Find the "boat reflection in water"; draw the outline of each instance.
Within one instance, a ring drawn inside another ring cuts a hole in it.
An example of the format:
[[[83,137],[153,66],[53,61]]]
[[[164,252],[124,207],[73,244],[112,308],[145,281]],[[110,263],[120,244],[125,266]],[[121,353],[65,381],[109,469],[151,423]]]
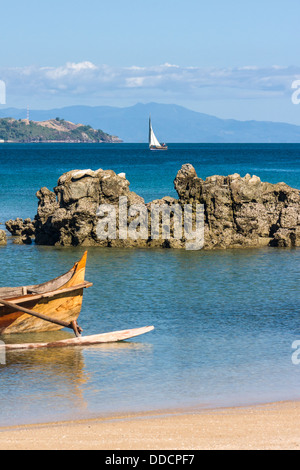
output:
[[[132,363],[132,355],[143,353],[152,355],[152,347],[148,344],[126,341],[128,342],[108,343],[88,347],[52,348],[15,351],[6,351],[6,365],[0,367],[0,389],[4,389],[1,382],[5,383],[5,407],[1,410],[0,426],[51,421],[51,410],[53,410],[54,421],[73,419],[75,414],[77,419],[94,416],[91,406],[94,400],[106,402],[108,393],[118,393],[120,385],[117,376],[113,377],[112,370],[118,363]],[[72,333],[65,331],[58,332],[34,333],[0,336],[0,340],[12,344],[17,341],[30,342],[57,341],[72,337]],[[100,414],[107,412],[103,409]]]

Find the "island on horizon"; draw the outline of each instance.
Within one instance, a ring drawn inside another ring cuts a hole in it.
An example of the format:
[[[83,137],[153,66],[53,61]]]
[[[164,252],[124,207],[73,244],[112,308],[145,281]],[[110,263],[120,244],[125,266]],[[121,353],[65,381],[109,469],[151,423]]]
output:
[[[123,141],[116,136],[111,135],[99,129],[95,130],[89,125],[78,124],[58,118],[44,121],[34,121],[26,119],[0,118],[0,143],[87,143],[119,143]]]

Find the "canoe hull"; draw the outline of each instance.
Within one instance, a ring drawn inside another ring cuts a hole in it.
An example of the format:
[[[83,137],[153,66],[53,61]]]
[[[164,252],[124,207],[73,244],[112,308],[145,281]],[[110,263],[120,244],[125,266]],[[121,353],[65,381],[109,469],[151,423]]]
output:
[[[78,319],[82,306],[83,296],[83,289],[66,294],[64,293],[55,295],[49,299],[42,299],[38,301],[34,301],[22,302],[22,306],[41,314],[48,315],[55,319],[62,320],[68,322]],[[62,329],[62,326],[45,321],[19,311],[18,312],[17,305],[15,311],[6,307],[1,308],[0,327],[0,334],[11,334],[28,332],[45,331],[54,331]]]
[[[29,309],[37,313],[45,315],[55,319],[67,322],[76,321],[80,313],[82,306],[84,288],[92,285],[84,281],[86,262],[86,252],[83,257],[69,272],[68,276],[65,275],[61,276],[61,286],[60,283],[60,278],[46,283],[44,289],[47,289],[47,284],[53,289],[45,292],[25,295],[6,299],[16,304],[16,308],[12,308],[0,305],[0,334],[11,334],[28,332],[47,331],[55,331],[63,328],[62,326],[49,322],[22,312],[18,310],[18,304],[22,307]],[[39,291],[39,286],[34,287]]]

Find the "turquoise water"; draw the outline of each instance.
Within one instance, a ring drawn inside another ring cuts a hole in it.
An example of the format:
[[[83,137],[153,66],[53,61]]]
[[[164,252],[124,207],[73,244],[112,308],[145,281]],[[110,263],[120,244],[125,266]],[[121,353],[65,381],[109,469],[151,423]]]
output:
[[[4,405],[0,411],[0,425],[15,424],[94,416],[110,413],[164,409],[180,407],[203,407],[258,403],[279,400],[300,399],[300,367],[292,363],[292,342],[300,339],[299,307],[300,249],[265,249],[215,251],[129,250],[89,248],[86,278],[95,285],[86,291],[80,321],[86,335],[153,324],[156,330],[128,342],[94,347],[41,351],[10,352],[6,358],[6,365],[0,365],[0,395]],[[115,145],[0,145],[0,175],[1,221],[16,217],[34,216],[36,209],[35,193],[42,185],[53,189],[61,173],[76,168],[104,168],[126,173],[132,189],[148,200],[167,195],[174,195],[173,179],[183,163],[192,163],[202,178],[212,174],[251,173],[271,182],[284,181],[300,190],[300,145],[175,145],[163,156],[150,154],[145,145]],[[83,248],[63,248],[9,245],[0,249],[0,286],[43,282],[68,270],[83,253]],[[64,330],[59,332],[1,338],[8,342],[48,340],[73,336]]]

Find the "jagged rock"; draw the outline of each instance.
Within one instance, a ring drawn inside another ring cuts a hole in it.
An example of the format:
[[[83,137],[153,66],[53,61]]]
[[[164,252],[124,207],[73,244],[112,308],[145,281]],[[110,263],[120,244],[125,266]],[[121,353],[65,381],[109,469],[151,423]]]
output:
[[[100,170],[95,171],[89,170],[73,170],[63,175],[59,178],[57,186],[52,193],[45,187],[37,193],[39,204],[36,219],[36,244],[58,245],[109,246],[127,246],[127,240],[100,240],[97,234],[97,224],[99,219],[97,213],[100,203],[118,207],[120,197],[126,197],[127,205],[138,204],[144,204],[144,199],[129,190],[129,182],[126,178],[124,173],[118,175],[111,170]]]
[[[42,245],[132,247],[151,247],[186,248],[189,234],[182,229],[188,219],[185,210],[189,206],[195,215],[198,206],[204,207],[204,249],[268,246],[287,247],[300,246],[300,192],[283,183],[273,184],[262,182],[258,176],[247,174],[243,177],[236,173],[227,176],[215,175],[208,177],[204,180],[198,177],[193,166],[185,163],[178,172],[174,181],[174,186],[178,194],[178,200],[168,196],[145,204],[144,199],[129,189],[130,184],[124,173],[117,174],[111,170],[73,170],[61,176],[54,191],[44,188],[37,192],[38,208],[34,221],[19,219],[5,223],[7,228],[16,238],[17,243],[30,243],[34,234],[36,243]],[[104,227],[110,230],[105,232]]]
[[[7,230],[10,232],[13,237],[15,237],[13,244],[31,244],[33,239],[35,235],[35,222],[28,218],[24,220],[20,218],[15,219],[17,220],[11,220],[7,221],[5,225]]]
[[[7,244],[7,239],[6,232],[4,230],[0,230],[0,246],[3,246]]]
[[[259,177],[248,175],[242,177],[236,173],[226,177],[217,175],[209,177],[204,181],[195,174],[194,168],[190,165],[184,165],[178,173],[174,182],[181,204],[196,202],[204,204],[205,212],[205,248],[213,248],[218,247],[222,248],[242,246],[260,246],[264,245],[277,246],[300,246],[300,195],[299,190],[290,187],[284,183],[273,184],[261,181]]]
[[[13,244],[19,245],[28,244],[26,245],[32,244],[32,237],[26,236],[26,235],[24,236],[20,236],[16,237],[13,241]]]

